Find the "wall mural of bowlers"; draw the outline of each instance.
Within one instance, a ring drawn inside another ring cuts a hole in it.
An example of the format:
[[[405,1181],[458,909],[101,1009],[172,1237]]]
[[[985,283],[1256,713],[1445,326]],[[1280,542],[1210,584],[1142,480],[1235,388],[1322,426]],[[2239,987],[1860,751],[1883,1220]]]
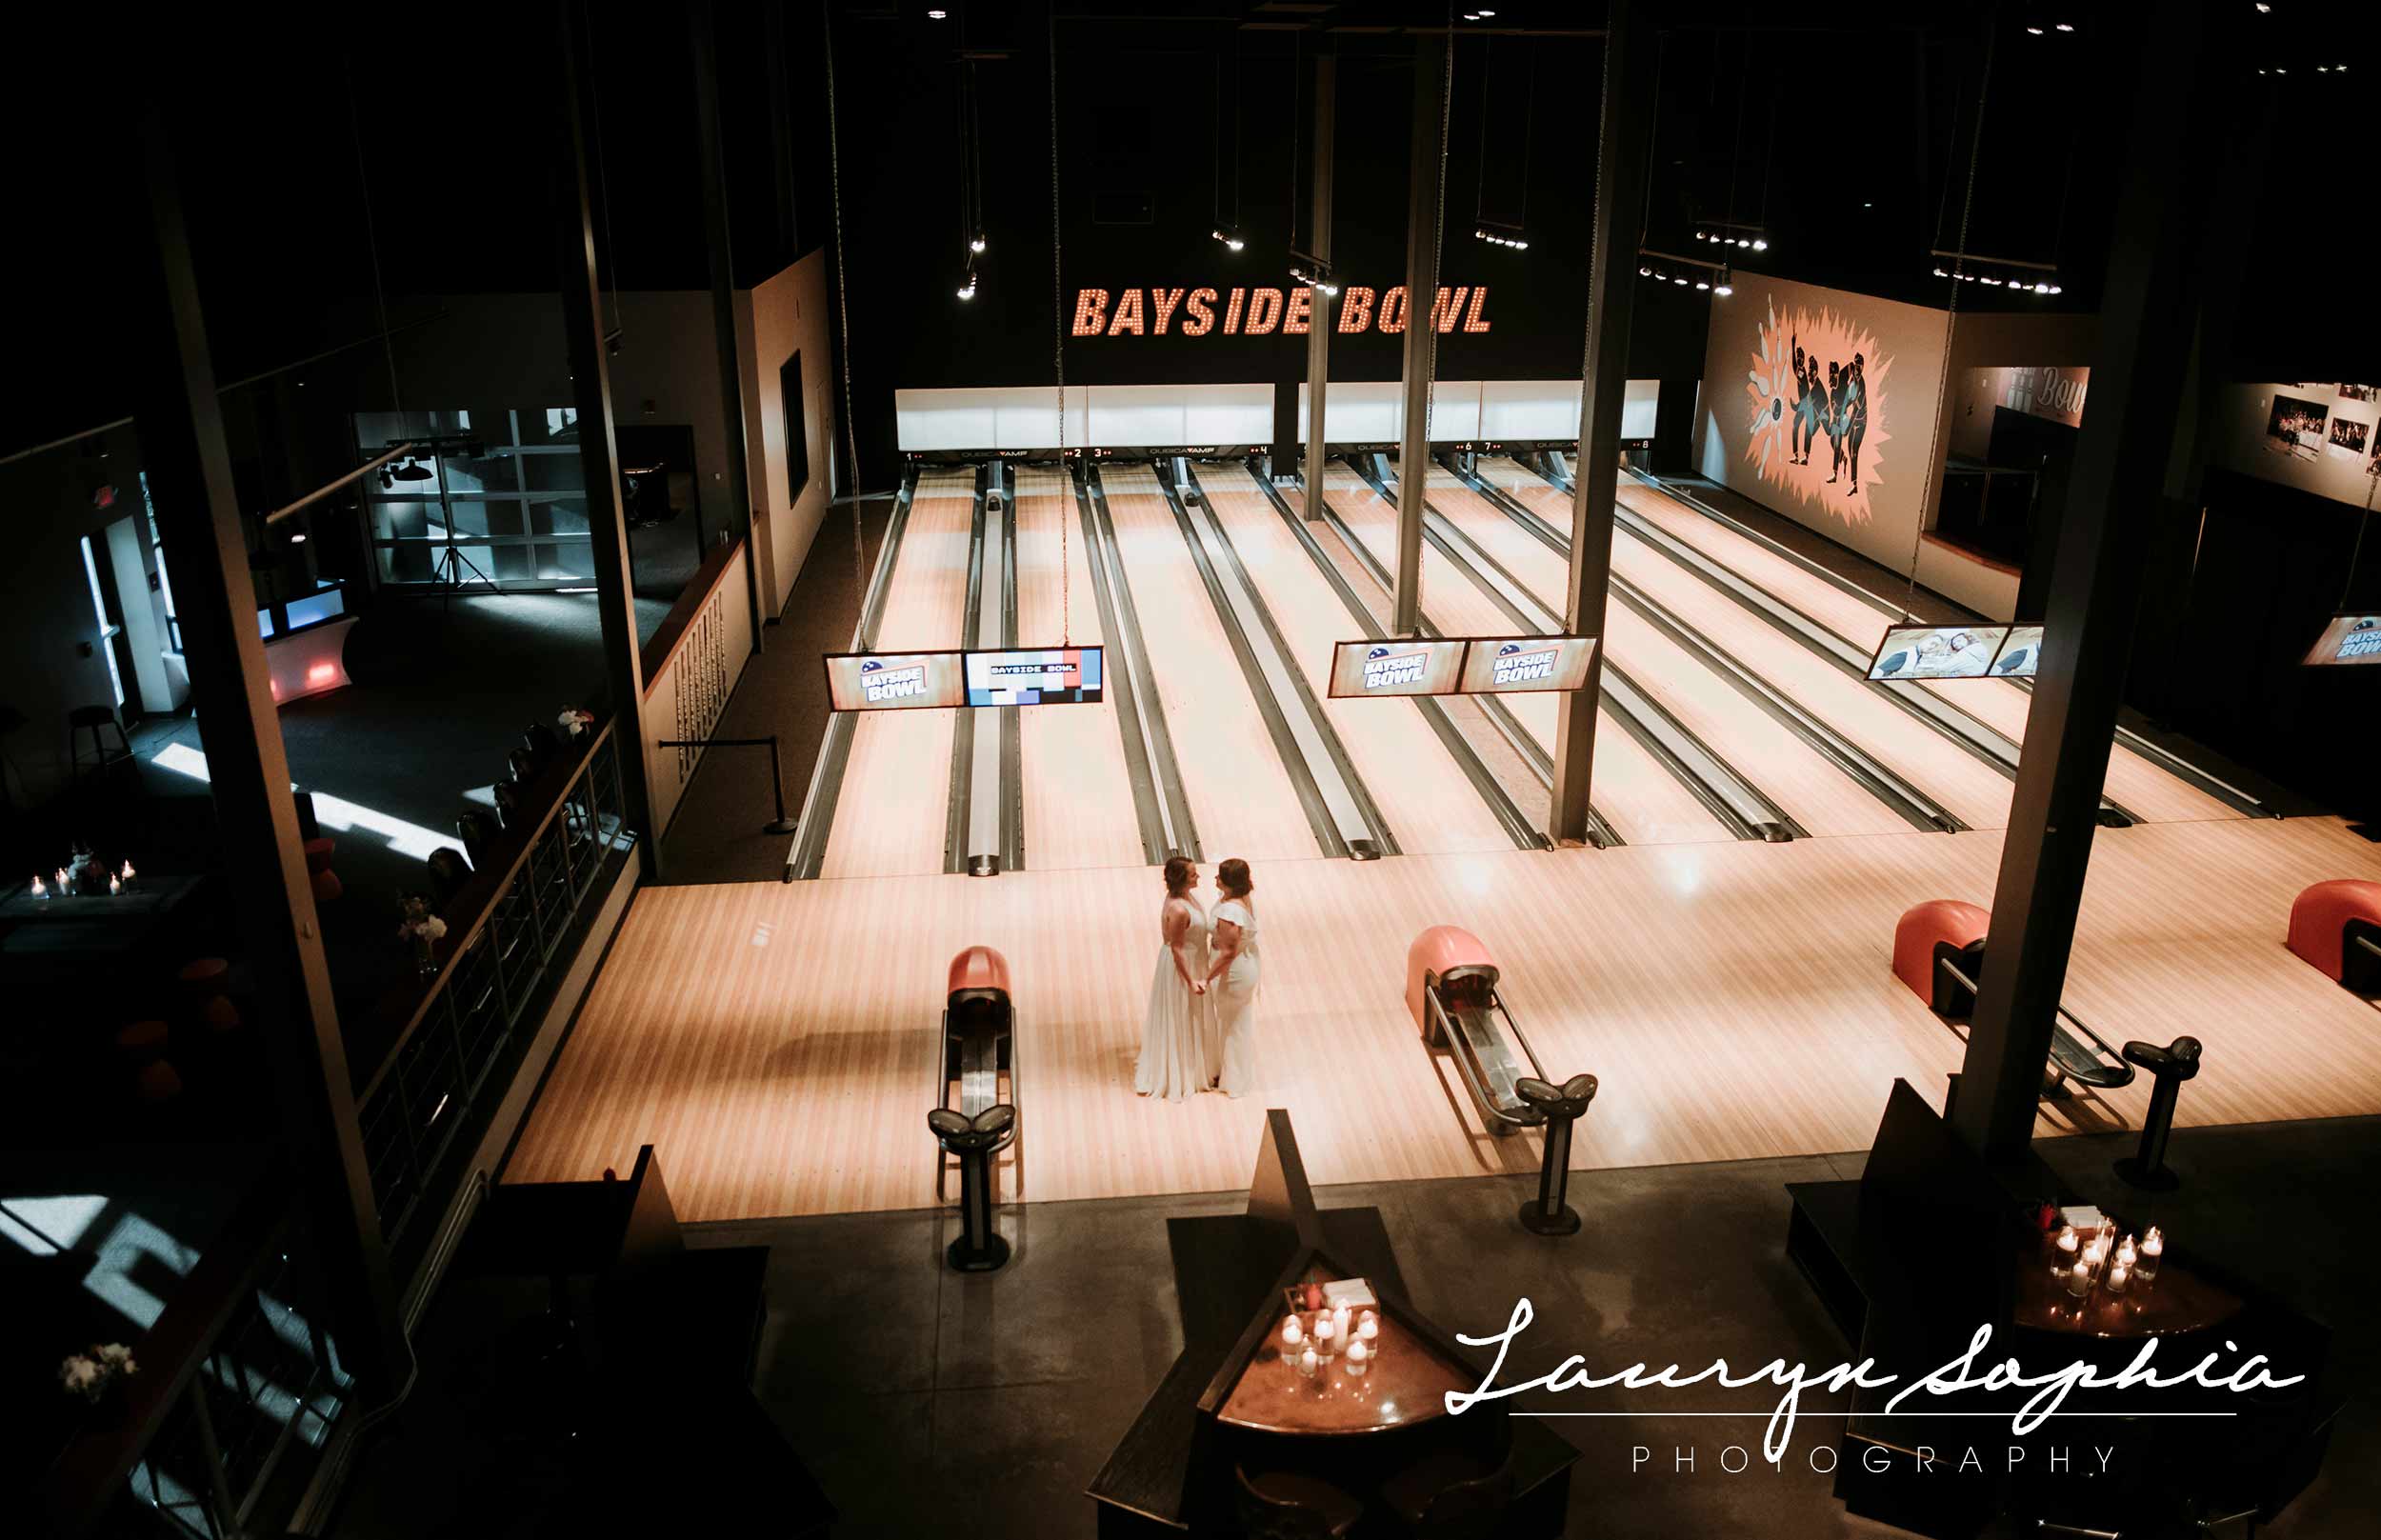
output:
[[[2329,412],[2328,407],[2318,402],[2276,393],[2267,428],[2267,448],[2276,453],[2315,457],[2324,437]]]
[[[1892,362],[1880,348],[1873,330],[1834,309],[1790,306],[1782,311],[1772,303],[1759,331],[1748,386],[1752,431],[1744,453],[1761,477],[1851,525],[1866,524],[1873,516],[1869,498],[1881,480],[1883,447],[1889,440],[1886,384]]]

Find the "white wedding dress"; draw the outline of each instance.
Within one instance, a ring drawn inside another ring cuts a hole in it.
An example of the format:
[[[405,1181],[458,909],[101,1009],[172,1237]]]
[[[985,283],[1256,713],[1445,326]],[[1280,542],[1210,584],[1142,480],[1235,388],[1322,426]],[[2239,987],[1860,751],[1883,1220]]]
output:
[[[1230,899],[1218,904],[1211,918],[1214,924],[1232,923],[1241,930],[1240,946],[1228,971],[1211,984],[1208,998],[1211,1004],[1210,1062],[1219,1070],[1220,1089],[1231,1097],[1242,1097],[1255,1089],[1257,1076],[1256,1030],[1254,1004],[1260,974],[1258,929],[1251,910],[1245,899]]]
[[[1164,940],[1161,909],[1161,941],[1151,985],[1142,1047],[1135,1070],[1134,1088],[1137,1092],[1171,1100],[1185,1099],[1207,1088],[1212,1075],[1208,1054],[1210,998],[1193,995],[1178,970],[1172,951]],[[1192,977],[1204,977],[1210,959],[1209,919],[1196,902],[1185,898],[1190,917],[1183,947]]]

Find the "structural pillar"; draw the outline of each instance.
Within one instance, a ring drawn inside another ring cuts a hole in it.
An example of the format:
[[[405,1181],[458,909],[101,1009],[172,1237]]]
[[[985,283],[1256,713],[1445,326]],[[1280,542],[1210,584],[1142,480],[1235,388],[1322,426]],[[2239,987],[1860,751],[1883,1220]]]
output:
[[[1556,843],[1583,844],[1590,836],[1591,778],[1602,678],[1622,419],[1634,294],[1638,222],[1643,209],[1655,97],[1651,37],[1640,36],[1631,0],[1613,0],[1606,37],[1588,314],[1589,339],[1574,482],[1571,557],[1564,606],[1567,631],[1598,638],[1583,689],[1560,695],[1546,830]]]
[[[1415,635],[1419,629],[1419,586],[1429,460],[1429,410],[1435,332],[1431,321],[1438,289],[1439,241],[1443,195],[1441,151],[1450,39],[1444,31],[1418,35],[1414,42],[1414,81],[1410,169],[1410,218],[1407,246],[1405,328],[1403,342],[1403,425],[1399,469],[1397,565],[1394,571],[1394,633]]]
[[[179,60],[152,57],[139,146],[149,220],[136,229],[138,275],[129,296],[136,317],[135,419],[143,465],[162,538],[171,553],[174,594],[196,718],[200,726],[224,873],[254,990],[253,1025],[270,1061],[281,1124],[326,1290],[330,1334],[370,1405],[401,1394],[409,1358],[360,1130],[348,1057],[335,1007],[257,614],[249,553],[187,233],[173,150]]]
[[[1319,521],[1324,515],[1324,489],[1327,448],[1325,426],[1330,338],[1336,324],[1335,296],[1317,288],[1312,294],[1311,329],[1307,340],[1308,421],[1305,437],[1303,516]],[[1315,59],[1313,139],[1310,228],[1311,254],[1328,274],[1331,262],[1336,56],[1325,52]]]
[[[2191,339],[2184,302],[2193,231],[2183,189],[2187,171],[2207,165],[2213,127],[2202,81],[2201,13],[2189,6],[2161,13],[2160,25],[2144,30],[2108,270],[2089,416],[2079,437],[2044,618],[2045,633],[1992,904],[1982,979],[1951,1121],[1963,1137],[1991,1160],[2017,1158],[2028,1149],[2071,945],[2142,590],[2142,549],[2159,514]]]
[[[730,229],[719,113],[715,5],[712,0],[695,0],[689,10],[703,186],[704,209],[721,398],[729,506],[744,523],[753,651],[765,650],[763,624],[773,614],[773,607],[764,602],[763,572],[768,530],[753,503],[747,451],[747,426],[735,312]]]
[[[581,10],[570,0],[559,0],[557,130],[558,150],[557,222],[559,286],[577,426],[607,682],[628,822],[639,833],[648,876],[660,875],[659,833],[653,823],[647,772],[648,736],[643,718],[644,682],[615,437],[596,269],[580,77],[586,51],[580,26]]]

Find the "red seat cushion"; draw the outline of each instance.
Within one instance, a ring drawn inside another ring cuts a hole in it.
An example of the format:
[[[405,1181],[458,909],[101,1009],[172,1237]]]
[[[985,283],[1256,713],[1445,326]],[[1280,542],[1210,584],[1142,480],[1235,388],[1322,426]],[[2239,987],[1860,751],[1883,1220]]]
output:
[[[1893,950],[1893,970],[1920,999],[1932,1003],[1936,945],[1947,945],[1959,950],[1984,938],[1989,929],[1990,912],[1978,906],[1957,900],[1934,900],[1919,904],[1903,912],[1896,926]]]
[[[2315,883],[2300,893],[2291,908],[2287,944],[2293,952],[2338,983],[2344,976],[2344,931],[2350,920],[2361,920],[2381,929],[2381,883],[2351,878]]]

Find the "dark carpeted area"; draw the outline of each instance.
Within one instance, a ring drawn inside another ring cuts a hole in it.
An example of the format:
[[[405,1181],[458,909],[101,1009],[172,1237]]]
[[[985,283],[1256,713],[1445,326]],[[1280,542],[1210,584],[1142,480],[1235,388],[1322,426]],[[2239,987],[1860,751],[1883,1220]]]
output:
[[[833,508],[815,536],[787,606],[764,635],[765,651],[751,659],[713,733],[722,737],[779,736],[787,817],[797,818],[830,715],[820,654],[849,650],[867,581],[892,508],[890,498]],[[792,834],[766,834],[762,827],[774,816],[769,754],[754,748],[707,751],[660,849],[662,883],[678,884],[781,880]],[[855,558],[854,510],[860,521]]]

